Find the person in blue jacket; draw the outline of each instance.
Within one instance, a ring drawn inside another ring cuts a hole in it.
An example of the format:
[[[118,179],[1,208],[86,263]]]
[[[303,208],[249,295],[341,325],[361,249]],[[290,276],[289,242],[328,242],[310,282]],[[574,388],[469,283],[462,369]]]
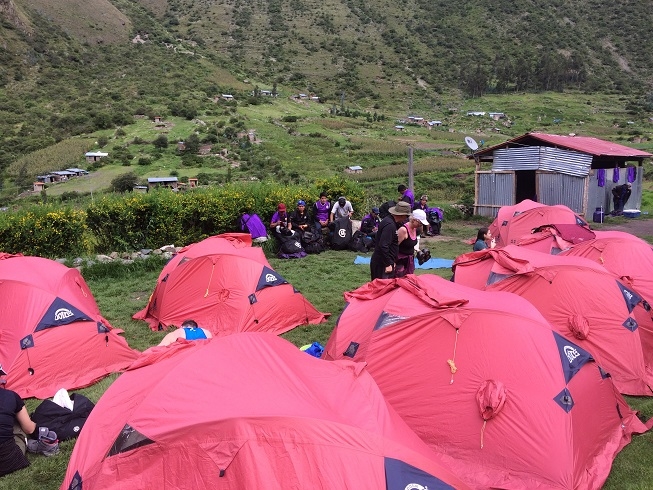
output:
[[[209,330],[199,327],[197,323],[193,320],[186,320],[182,323],[181,327],[172,332],[168,333],[162,340],[159,345],[164,346],[170,345],[180,338],[190,340],[198,340],[211,338],[212,334]]]

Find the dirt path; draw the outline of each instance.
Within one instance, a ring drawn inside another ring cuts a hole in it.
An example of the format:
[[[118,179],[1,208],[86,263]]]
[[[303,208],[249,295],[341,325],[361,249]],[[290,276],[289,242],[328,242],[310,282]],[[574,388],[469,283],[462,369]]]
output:
[[[644,239],[648,237],[653,237],[653,219],[647,218],[635,218],[633,219],[619,219],[618,222],[612,223],[608,221],[592,227],[598,230],[613,230],[627,232]]]

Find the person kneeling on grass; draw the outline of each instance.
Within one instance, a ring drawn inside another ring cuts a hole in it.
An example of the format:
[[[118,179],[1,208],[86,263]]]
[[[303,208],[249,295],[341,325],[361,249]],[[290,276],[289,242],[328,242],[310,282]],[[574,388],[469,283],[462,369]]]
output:
[[[197,323],[193,320],[186,320],[182,323],[181,327],[172,332],[168,333],[162,340],[158,346],[166,346],[173,343],[180,338],[188,340],[194,340],[207,339],[213,337],[209,330],[199,327]]]

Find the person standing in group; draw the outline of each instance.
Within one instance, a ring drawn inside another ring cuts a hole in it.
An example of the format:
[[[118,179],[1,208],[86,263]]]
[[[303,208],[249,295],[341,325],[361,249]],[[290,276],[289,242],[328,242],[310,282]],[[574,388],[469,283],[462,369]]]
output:
[[[388,210],[390,214],[380,221],[376,236],[374,252],[371,258],[370,266],[371,278],[373,280],[379,278],[392,278],[394,275],[394,268],[398,250],[398,237],[397,230],[407,219],[411,212],[411,206],[406,202],[399,202]]]
[[[326,193],[322,192],[320,195],[319,200],[314,203],[312,207],[312,219],[315,227],[318,233],[321,233],[322,228],[328,226],[331,207],[331,203],[329,201]]]
[[[478,230],[476,241],[473,246],[473,251],[478,251],[490,248],[493,249],[496,245],[496,241],[494,237],[492,237],[491,232],[488,227],[483,227]]]
[[[400,184],[397,189],[400,195],[399,197],[399,201],[403,201],[409,203],[411,209],[413,208],[415,203],[415,199],[413,191],[406,186],[402,184]]]
[[[429,224],[427,220],[426,214],[423,210],[417,209],[410,216],[408,222],[402,225],[397,231],[398,239],[398,248],[397,257],[395,261],[395,277],[402,277],[408,274],[413,274],[415,269],[415,249],[418,243],[418,238],[423,226],[428,227]]]

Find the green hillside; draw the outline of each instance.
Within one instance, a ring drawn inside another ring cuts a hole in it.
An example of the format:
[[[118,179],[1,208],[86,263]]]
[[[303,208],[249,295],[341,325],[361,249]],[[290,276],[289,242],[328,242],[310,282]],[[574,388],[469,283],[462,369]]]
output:
[[[324,172],[337,173],[352,164],[371,169],[404,165],[408,145],[419,149],[415,160],[451,168],[445,159],[460,158],[465,134],[490,144],[531,130],[594,135],[649,149],[653,123],[650,56],[653,39],[647,33],[653,10],[635,2],[518,2],[474,0],[462,3],[409,1],[399,5],[385,0],[269,1],[123,0],[0,0],[0,184],[4,201],[30,187],[36,175],[78,158],[75,166],[85,165],[81,154],[58,160],[54,149],[71,138],[88,137],[116,157],[107,164],[129,167],[141,176],[167,171],[216,174],[219,179],[269,178],[296,180]],[[184,158],[172,147],[193,133],[204,143],[229,153],[229,158]],[[433,131],[404,124],[411,115],[444,122]],[[503,111],[507,118],[499,121],[465,116],[468,111]],[[163,133],[172,145],[161,152],[148,144]],[[400,172],[391,168],[373,173],[382,189],[384,175],[395,180]],[[173,126],[156,129],[149,123],[158,114]],[[301,93],[316,96],[317,100],[291,98]],[[258,135],[255,142],[244,141],[249,131]],[[232,94],[235,102],[225,103],[220,95]],[[275,93],[279,97],[262,97],[261,89]],[[53,147],[53,154],[38,151]],[[400,133],[393,126],[405,125]]]

